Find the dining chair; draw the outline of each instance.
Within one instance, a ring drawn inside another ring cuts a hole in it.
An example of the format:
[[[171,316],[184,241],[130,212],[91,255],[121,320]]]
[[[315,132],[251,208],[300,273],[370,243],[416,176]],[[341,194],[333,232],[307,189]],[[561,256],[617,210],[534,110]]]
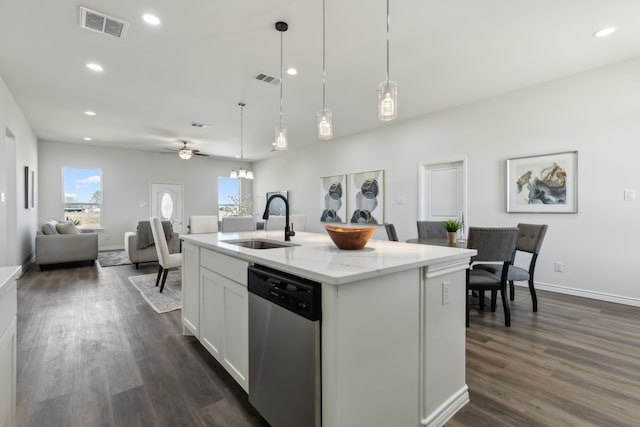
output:
[[[175,269],[182,266],[182,253],[176,253],[170,254],[169,251],[164,231],[160,219],[156,217],[151,217],[150,219],[151,229],[155,246],[157,252],[159,267],[158,275],[156,281],[156,287],[159,283],[162,274],[162,282],[160,288],[160,293],[163,291],[169,270]]]
[[[397,233],[394,224],[386,223],[384,225],[388,238],[389,241],[399,241]]]
[[[447,231],[444,227],[444,221],[417,221],[418,238],[447,238]]]
[[[256,219],[252,216],[243,216],[241,217],[223,217],[221,221],[221,232],[226,233],[231,232],[256,231]]]
[[[188,232],[189,234],[193,234],[214,233],[218,232],[218,219],[217,215],[193,215],[189,217]]]
[[[544,224],[543,225],[519,223],[517,226],[518,230],[515,249],[513,253],[507,277],[510,289],[510,298],[513,302],[515,291],[514,281],[527,281],[532,299],[533,312],[537,312],[537,297],[534,285],[534,274],[537,260],[548,226]],[[517,252],[530,253],[530,260],[528,268],[519,267],[514,265]],[[496,275],[502,275],[502,266],[497,264],[478,264],[473,267],[485,270]]]
[[[469,327],[469,291],[478,291],[481,311],[484,303],[484,290],[492,290],[491,311],[495,312],[497,291],[500,291],[504,310],[505,326],[509,327],[511,323],[509,303],[506,292],[507,276],[515,246],[518,228],[493,228],[469,227],[467,248],[477,250],[477,255],[471,258],[471,264],[478,262],[502,262],[502,268],[500,276],[491,273],[482,269],[476,269],[473,265],[471,269],[467,269],[467,277],[466,326]]]

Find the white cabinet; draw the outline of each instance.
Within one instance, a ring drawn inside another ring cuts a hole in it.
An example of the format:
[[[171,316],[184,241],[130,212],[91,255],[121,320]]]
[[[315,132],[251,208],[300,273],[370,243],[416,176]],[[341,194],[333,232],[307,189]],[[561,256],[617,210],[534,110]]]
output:
[[[205,347],[218,361],[222,363],[222,351],[224,335],[224,292],[225,282],[229,280],[205,268],[200,268],[201,321],[202,326],[200,340]]]
[[[5,282],[3,278],[0,278],[0,427],[12,427],[16,426],[16,353],[17,347],[16,332],[17,293],[16,288],[16,282],[11,278]]]
[[[200,334],[200,277],[199,273],[200,263],[200,250],[197,246],[184,243],[183,248],[182,288],[183,294],[183,305],[182,310],[183,332],[185,335],[192,334],[199,338]]]
[[[200,341],[242,387],[248,392],[248,293],[246,285],[248,263],[240,260],[205,249],[201,249],[200,260]]]

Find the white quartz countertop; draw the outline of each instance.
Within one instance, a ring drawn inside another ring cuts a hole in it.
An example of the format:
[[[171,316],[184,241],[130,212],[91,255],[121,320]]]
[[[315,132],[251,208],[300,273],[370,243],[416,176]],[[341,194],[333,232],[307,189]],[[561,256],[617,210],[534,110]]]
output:
[[[285,248],[265,249],[251,249],[227,243],[224,240],[255,239],[265,239],[284,243],[284,231],[255,231],[253,232],[197,234],[179,236],[185,242],[244,260],[294,274],[324,283],[338,285],[425,266],[434,265],[459,264],[477,253],[474,250],[379,240],[370,240],[363,250],[341,250],[336,247],[327,234],[296,232],[290,243],[299,245]]]
[[[19,271],[19,266],[11,266],[9,267],[0,267],[0,292],[4,291],[4,287],[8,285],[12,280],[16,278]]]

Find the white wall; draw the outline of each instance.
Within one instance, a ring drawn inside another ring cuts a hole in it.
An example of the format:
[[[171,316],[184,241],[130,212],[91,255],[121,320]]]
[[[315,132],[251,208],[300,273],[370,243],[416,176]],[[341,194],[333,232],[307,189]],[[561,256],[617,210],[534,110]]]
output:
[[[100,249],[124,248],[124,232],[135,231],[138,221],[148,219],[150,215],[150,186],[151,182],[183,184],[184,192],[184,212],[185,226],[190,215],[203,214],[218,214],[218,176],[227,176],[232,168],[238,166],[237,162],[195,156],[187,161],[179,159],[177,154],[164,154],[130,150],[115,149],[86,145],[43,141],[39,141],[39,181],[40,185],[39,198],[40,207],[39,223],[52,219],[59,219],[63,217],[63,184],[62,167],[97,168],[102,170],[102,191],[103,201],[101,222],[104,229],[99,235],[99,243]]]
[[[321,232],[319,177],[384,168],[386,199],[385,221],[396,225],[401,240],[415,237],[418,208],[418,163],[465,159],[468,163],[468,226],[513,226],[519,222],[546,223],[549,229],[538,263],[536,278],[539,288],[640,305],[640,281],[634,267],[640,253],[640,200],[623,201],[624,188],[635,188],[640,198],[640,58],[569,77],[413,120],[385,125],[378,130],[282,153],[273,158],[254,164],[255,181],[254,186],[258,212],[264,205],[264,193],[274,190],[289,190],[293,212],[307,214],[307,230]],[[522,214],[506,213],[506,158],[558,152],[579,150],[579,212],[575,214]],[[553,261],[564,262],[564,273],[553,272]],[[405,197],[406,205],[396,204],[397,197]],[[334,124],[339,130],[341,117],[334,117]],[[376,238],[387,238],[382,230],[378,230]],[[400,81],[399,86],[401,107],[402,85]]]
[[[4,203],[12,209],[6,213],[9,229],[6,236],[0,236],[0,244],[10,246],[12,250],[8,250],[8,264],[26,266],[32,260],[34,253],[34,242],[37,223],[37,203],[34,209],[25,209],[23,196],[24,192],[24,166],[37,170],[38,155],[37,150],[37,139],[24,115],[15,101],[4,81],[0,77],[0,137],[2,141],[1,145],[4,149],[4,140],[7,133],[11,134],[15,143],[15,148],[11,147],[7,155],[6,162],[15,162],[15,179],[4,180],[3,185],[14,187],[0,189],[13,199],[7,198]],[[4,169],[1,173],[5,173]]]

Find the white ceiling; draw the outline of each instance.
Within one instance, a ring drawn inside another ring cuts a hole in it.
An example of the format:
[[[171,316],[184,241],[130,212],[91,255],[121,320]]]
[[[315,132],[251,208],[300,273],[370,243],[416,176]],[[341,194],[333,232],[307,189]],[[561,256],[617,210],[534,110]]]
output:
[[[284,124],[289,128],[290,148],[316,143],[316,111],[321,108],[322,0],[295,0],[153,0],[87,0],[81,3],[69,0],[0,0],[0,73],[39,139],[155,151],[179,147],[178,139],[187,139],[192,147],[215,156],[231,158],[239,154],[240,135],[239,101],[245,101],[245,158],[255,160],[278,154],[270,152],[279,115],[279,88],[253,79],[258,72],[280,75],[280,37],[273,24],[280,19],[289,23],[289,31],[284,34],[284,65],[298,68],[298,76],[284,78]],[[391,79],[399,83],[399,121],[612,63],[640,56],[640,0],[391,0]],[[327,107],[333,111],[336,138],[388,125],[376,119],[377,84],[385,78],[385,0],[326,0]],[[126,41],[79,28],[79,9],[81,5],[130,22]],[[154,12],[163,21],[160,27],[150,27],[140,19],[143,12]],[[591,36],[595,30],[608,26],[618,27],[614,34],[602,40]],[[86,62],[102,63],[106,71],[97,74],[85,69]],[[212,124],[208,129],[191,128],[191,121]],[[95,117],[84,116],[85,109],[97,112]],[[93,137],[91,142],[82,141],[85,136]]]

